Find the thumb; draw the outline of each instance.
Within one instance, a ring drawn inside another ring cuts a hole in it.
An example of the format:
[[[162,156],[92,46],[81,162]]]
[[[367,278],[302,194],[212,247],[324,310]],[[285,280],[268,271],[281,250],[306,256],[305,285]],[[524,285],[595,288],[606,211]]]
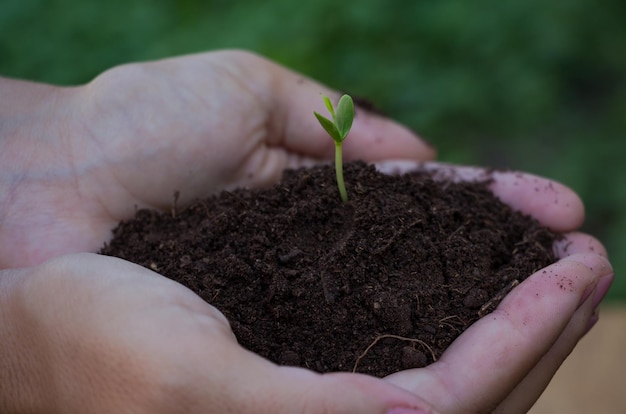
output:
[[[269,117],[270,137],[275,141],[269,144],[286,148],[291,151],[311,158],[322,159],[331,159],[334,151],[333,141],[319,124],[313,113],[327,114],[321,94],[328,96],[334,104],[339,100],[340,93],[302,75],[268,60],[257,57],[261,62],[252,66],[256,69],[263,67],[268,75],[267,80],[266,101],[271,102],[265,106],[270,109]],[[357,159],[372,162],[388,159],[431,160],[435,158],[436,151],[430,144],[406,127],[392,120],[356,105],[355,116],[351,131],[344,143],[344,151],[346,159],[351,160]],[[245,58],[251,58],[248,53]]]
[[[389,159],[402,159],[420,161],[433,160],[436,156],[436,150],[425,140],[403,125],[389,118],[373,113],[356,105],[355,116],[351,131],[343,144],[346,160],[361,160],[373,162]],[[315,111],[323,114],[325,109],[319,93],[327,94],[335,103],[339,98],[340,94],[320,85],[314,81],[306,81],[300,84],[287,84],[284,89],[289,91],[282,99],[286,115],[285,144],[297,152],[310,154],[319,158],[331,158],[334,150],[333,142],[312,114]]]
[[[252,354],[248,355],[256,361],[248,361],[247,368],[256,370],[256,375],[243,377],[239,376],[237,386],[233,390],[237,392],[231,396],[236,403],[231,412],[263,414],[291,414],[295,413],[314,414],[330,413],[335,414],[404,414],[435,413],[427,403],[407,391],[376,378],[358,374],[344,373],[318,374],[304,369],[292,367],[279,367]]]

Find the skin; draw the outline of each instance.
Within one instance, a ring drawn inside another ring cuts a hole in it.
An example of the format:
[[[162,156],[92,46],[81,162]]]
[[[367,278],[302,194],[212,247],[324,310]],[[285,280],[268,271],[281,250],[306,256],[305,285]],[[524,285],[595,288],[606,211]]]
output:
[[[442,413],[525,412],[534,403],[569,352],[597,320],[597,308],[614,277],[603,246],[591,236],[576,232],[584,217],[583,204],[572,191],[559,184],[527,174],[496,173],[492,189],[505,202],[569,236],[555,247],[561,260],[531,276],[506,297],[497,310],[468,329],[437,362],[426,368],[404,371],[382,379],[347,373],[319,374],[299,368],[277,366],[239,346],[222,314],[184,287],[149,270],[124,261],[92,254],[109,239],[116,222],[133,216],[136,207],[170,208],[174,192],[180,192],[179,203],[235,186],[266,186],[278,179],[282,169],[332,160],[334,145],[311,114],[324,110],[320,92],[336,100],[339,94],[313,81],[248,52],[223,51],[113,68],[84,86],[64,88],[0,78],[0,270],[0,384],[0,412],[93,413],[222,413],[384,413],[433,412]],[[349,141],[344,142],[344,158],[380,162],[379,167],[389,172],[421,166],[468,180],[480,178],[482,169],[419,163],[433,159],[436,151],[405,128],[379,116],[358,109]]]

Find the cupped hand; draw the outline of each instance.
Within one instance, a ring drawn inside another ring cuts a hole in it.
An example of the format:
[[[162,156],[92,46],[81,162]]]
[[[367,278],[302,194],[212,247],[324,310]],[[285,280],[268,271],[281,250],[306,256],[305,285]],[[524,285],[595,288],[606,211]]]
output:
[[[0,396],[0,412],[5,413],[93,414],[128,413],[164,414],[177,413],[253,413],[257,414],[328,413],[394,413],[393,408],[426,407],[419,398],[397,387],[363,375],[341,374],[320,375],[304,369],[277,366],[240,347],[223,315],[186,288],[147,269],[116,258],[84,253],[61,256],[36,267],[0,271],[0,290],[4,311],[0,315],[3,348],[0,354],[0,378],[2,385]]]
[[[319,375],[300,368],[277,366],[239,347],[223,315],[189,290],[146,269],[118,259],[88,254],[64,256],[36,267],[5,271],[1,278],[5,300],[13,311],[1,335],[20,347],[9,360],[1,361],[2,371],[12,380],[2,384],[29,384],[12,391],[17,401],[36,412],[37,404],[67,412],[181,412],[295,413],[404,413],[417,412],[448,413],[527,412],[563,360],[597,318],[597,307],[613,277],[603,246],[590,236],[571,231],[556,247],[561,261],[540,271],[515,288],[492,314],[485,316],[459,337],[438,361],[425,368],[400,372],[383,379],[345,373]],[[582,205],[576,195],[559,184],[525,174],[495,174],[492,190],[507,203],[538,218],[542,223],[565,232],[576,229],[582,219]],[[451,172],[460,179],[481,178],[482,170],[436,166],[440,171]],[[530,197],[539,193],[541,201]]]
[[[562,363],[580,340],[598,320],[598,307],[613,281],[614,275],[605,250],[601,243],[593,237],[576,231],[585,218],[581,200],[569,189],[558,183],[528,174],[496,172],[475,168],[428,163],[419,167],[431,170],[442,179],[463,180],[492,180],[491,190],[503,201],[517,210],[530,215],[554,230],[566,234],[554,247],[559,260],[554,264],[536,272],[509,293],[495,311],[476,322],[451,345],[438,361],[425,368],[400,372],[385,378],[388,382],[420,395],[441,413],[525,413],[532,407]],[[379,169],[391,173],[399,173],[417,168],[412,162],[384,162],[379,164]]]
[[[12,104],[4,108],[0,131],[0,193],[9,195],[0,204],[0,268],[32,265],[64,253],[95,251],[109,238],[112,227],[121,220],[131,218],[137,207],[168,209],[176,202],[181,204],[227,188],[264,186],[276,181],[285,168],[302,166],[333,159],[334,144],[317,122],[312,112],[325,112],[321,93],[338,99],[338,93],[298,74],[251,53],[236,51],[222,51],[117,67],[105,72],[87,85],[69,88],[19,84],[11,91],[0,90],[6,96],[15,95]],[[410,131],[387,119],[357,108],[352,133],[343,146],[345,158],[375,161],[392,158],[426,160],[434,158],[434,150]]]
[[[514,290],[496,310],[466,331],[437,362],[426,368],[401,372],[382,380],[351,374],[318,375],[302,369],[276,366],[239,347],[222,315],[183,287],[156,274],[120,260],[88,254],[64,256],[34,267],[2,271],[0,277],[1,328],[6,348],[15,347],[15,352],[0,352],[0,372],[5,409],[9,400],[21,407],[53,407],[62,412],[181,412],[302,412],[384,412],[395,407],[445,413],[490,412],[524,412],[535,401],[557,368],[597,317],[596,309],[613,277],[603,246],[592,237],[574,232],[583,220],[583,205],[573,192],[555,183],[525,174],[499,173],[494,176],[493,191],[506,202],[569,236],[557,246],[561,261],[533,275]],[[333,145],[311,113],[324,110],[319,94],[338,95],[314,82],[256,56],[241,52],[218,52],[112,69],[85,86],[65,89],[39,87],[30,102],[36,109],[0,124],[0,193],[9,195],[0,202],[0,268],[36,265],[60,254],[95,251],[109,238],[111,228],[120,220],[131,217],[137,207],[170,208],[177,192],[180,203],[234,186],[264,186],[277,179],[283,169],[332,158]],[[378,161],[386,159],[429,160],[435,152],[403,127],[364,111],[357,111],[353,132],[345,143],[345,158]],[[481,178],[482,170],[432,166],[462,179]]]

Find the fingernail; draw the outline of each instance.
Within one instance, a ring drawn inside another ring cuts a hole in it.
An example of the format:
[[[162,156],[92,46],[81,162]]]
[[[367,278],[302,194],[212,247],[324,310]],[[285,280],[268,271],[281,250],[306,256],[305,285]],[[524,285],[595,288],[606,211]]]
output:
[[[421,409],[417,408],[401,407],[396,407],[389,410],[384,414],[432,414],[432,411],[428,411]]]

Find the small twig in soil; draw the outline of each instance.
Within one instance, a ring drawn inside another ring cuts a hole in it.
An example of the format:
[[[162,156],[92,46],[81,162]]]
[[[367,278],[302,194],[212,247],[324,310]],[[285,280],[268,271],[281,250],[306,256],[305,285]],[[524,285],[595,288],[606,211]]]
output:
[[[466,221],[466,222],[462,224],[456,229],[451,233],[448,236],[448,241],[452,239],[456,234],[461,232],[465,229],[468,224],[469,226],[469,221]]]
[[[348,241],[353,237],[355,230],[354,231],[353,218],[351,213],[349,216],[350,221],[344,227],[348,227],[348,231],[343,235],[336,245],[336,250],[341,253],[345,252]]]
[[[325,300],[327,304],[331,304],[335,302],[335,294],[332,292],[328,275],[326,271],[322,270],[320,273],[320,278],[323,292]]]
[[[506,287],[501,290],[492,298],[486,303],[482,306],[478,312],[478,316],[481,318],[491,312],[497,303],[499,303],[507,294],[511,292],[513,288],[520,284],[519,280],[515,279],[509,283]]]
[[[171,214],[172,218],[176,218],[177,214],[177,208],[178,202],[180,195],[180,190],[179,192],[178,190],[174,192],[173,197],[173,202],[171,210]]]
[[[385,243],[382,247],[380,247],[372,253],[377,255],[384,253],[392,244],[408,230],[418,224],[421,223],[422,219],[417,219],[412,222],[396,231],[394,233]]]
[[[462,329],[460,329],[456,326],[450,322],[447,322],[454,319],[458,320],[458,321],[462,326],[466,325],[466,323],[460,316],[456,315],[452,315],[446,317],[439,320],[439,324],[448,326],[450,329],[459,331]]]
[[[355,373],[360,362],[368,353],[380,340],[388,338],[396,339],[400,340],[419,344],[429,351],[433,360],[433,362],[437,360],[436,356],[434,352],[430,346],[425,342],[415,338],[411,338],[390,334],[386,334],[377,336],[373,341],[356,360],[352,372]]]

